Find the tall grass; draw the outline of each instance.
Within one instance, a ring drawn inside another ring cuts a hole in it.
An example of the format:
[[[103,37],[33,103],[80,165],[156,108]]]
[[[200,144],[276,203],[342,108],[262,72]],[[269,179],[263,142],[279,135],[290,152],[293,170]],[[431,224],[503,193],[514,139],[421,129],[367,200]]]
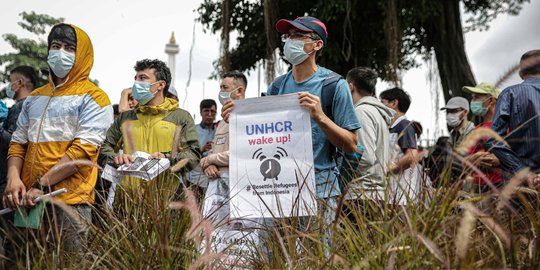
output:
[[[449,184],[430,193],[418,197],[431,199],[399,206],[373,200],[345,201],[332,226],[321,229],[321,217],[316,216],[308,219],[305,229],[300,230],[298,218],[275,220],[273,226],[262,227],[264,236],[257,245],[252,246],[254,253],[248,256],[250,268],[257,269],[411,269],[470,268],[540,268],[540,255],[538,249],[539,212],[537,192],[520,186],[523,181],[523,174],[518,174],[502,191],[483,194],[475,194],[462,191],[463,183],[470,180],[464,175],[454,182],[450,181],[448,174],[442,174],[436,182]],[[192,192],[187,187],[181,195],[175,193],[180,181],[174,174],[164,174],[152,183],[136,190],[118,190],[114,211],[105,207],[93,208],[97,214],[90,228],[89,241],[82,254],[66,254],[60,245],[53,245],[39,234],[29,238],[31,245],[23,245],[18,248],[30,256],[17,258],[17,269],[196,269],[230,268],[221,262],[224,255],[204,248],[202,243],[209,240],[214,227],[200,215],[200,209]],[[323,229],[333,230],[331,247],[324,246]],[[324,252],[330,248],[330,256]]]

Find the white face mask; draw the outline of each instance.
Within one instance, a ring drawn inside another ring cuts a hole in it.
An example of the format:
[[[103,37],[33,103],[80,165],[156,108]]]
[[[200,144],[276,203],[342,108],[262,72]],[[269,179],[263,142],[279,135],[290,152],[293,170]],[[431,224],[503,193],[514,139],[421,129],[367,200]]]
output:
[[[222,91],[219,92],[219,98],[218,96],[219,101],[223,106],[227,101],[232,99],[231,97],[233,93],[237,91],[240,87],[236,87],[233,91],[230,92]]]
[[[313,42],[305,42],[302,40],[288,39],[285,41],[284,48],[284,58],[293,65],[298,65],[304,62],[309,56],[313,51],[309,53],[304,52],[304,45],[306,44],[315,43]]]
[[[50,67],[53,72],[57,77],[62,79],[66,77],[71,70],[74,65],[75,61],[75,54],[73,53],[67,52],[61,49],[59,50],[50,50],[48,55],[48,59],[47,61]]]
[[[453,128],[457,127],[458,126],[462,123],[463,119],[459,116],[461,116],[461,112],[456,112],[458,113],[447,113],[446,115],[447,125]]]

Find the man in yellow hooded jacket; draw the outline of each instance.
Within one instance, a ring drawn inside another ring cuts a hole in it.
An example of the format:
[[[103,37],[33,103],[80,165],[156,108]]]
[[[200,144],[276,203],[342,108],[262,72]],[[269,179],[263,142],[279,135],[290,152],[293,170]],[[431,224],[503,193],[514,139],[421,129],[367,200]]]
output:
[[[66,188],[67,192],[54,198],[65,204],[72,206],[80,217],[76,217],[58,207],[47,207],[47,213],[56,215],[51,227],[62,228],[61,238],[66,250],[74,251],[85,241],[87,232],[85,224],[81,224],[81,217],[89,222],[91,218],[91,205],[94,201],[94,188],[97,177],[97,168],[91,164],[97,162],[100,146],[105,138],[106,131],[113,121],[113,111],[108,97],[105,92],[89,81],[89,76],[93,63],[93,47],[88,35],[76,26],[67,24],[60,24],[53,27],[48,37],[48,64],[50,72],[48,84],[33,91],[25,101],[17,123],[17,130],[13,133],[8,155],[8,183],[3,198],[4,205],[11,208],[25,207],[30,208],[35,206],[34,199],[46,192]]]
[[[151,158],[169,158],[171,166],[182,160],[188,161],[182,169],[184,174],[197,166],[200,158],[199,144],[194,122],[189,112],[179,108],[176,100],[166,97],[171,83],[171,72],[164,62],[157,60],[144,59],[137,62],[134,68],[136,72],[135,79],[132,89],[133,98],[137,100],[138,104],[134,109],[120,114],[108,131],[100,154],[117,165],[130,164],[134,159],[132,155],[136,150],[151,154]],[[156,181],[150,181],[148,185],[140,179],[132,177],[124,177],[121,184],[122,190],[138,193],[144,197],[147,190],[166,190],[168,194],[161,192],[157,195],[168,200],[168,195],[173,195],[180,181],[170,181],[163,179]],[[164,183],[168,186],[160,186]]]

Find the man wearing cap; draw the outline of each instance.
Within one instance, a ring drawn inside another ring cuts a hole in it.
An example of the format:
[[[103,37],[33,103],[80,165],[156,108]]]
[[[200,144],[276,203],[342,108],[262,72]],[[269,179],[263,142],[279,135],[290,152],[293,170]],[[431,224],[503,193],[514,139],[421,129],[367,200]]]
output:
[[[498,158],[493,154],[487,151],[484,146],[487,139],[483,139],[468,150],[464,165],[466,167],[471,164],[479,168],[482,172],[482,174],[475,172],[472,173],[473,177],[474,191],[480,193],[486,192],[490,190],[490,187],[486,181],[499,188],[503,183],[500,168],[500,164]],[[463,87],[463,91],[470,93],[472,97],[470,107],[472,114],[483,118],[483,122],[475,128],[485,127],[483,128],[490,128],[495,110],[496,104],[500,91],[497,87],[487,83],[481,83],[476,86],[467,86]]]
[[[323,85],[332,78],[341,78],[337,74],[323,67],[317,65],[317,58],[326,44],[328,35],[325,24],[316,18],[310,17],[300,17],[295,20],[279,20],[276,25],[277,32],[283,34],[284,48],[284,58],[293,66],[291,71],[283,76],[278,78],[269,86],[267,94],[274,95],[297,93],[300,105],[309,110],[311,117],[313,151],[315,167],[316,187],[316,194],[320,204],[319,208],[324,214],[325,223],[330,223],[336,215],[334,211],[337,206],[336,197],[341,194],[337,178],[338,173],[334,156],[337,147],[347,153],[352,153],[356,151],[357,145],[357,130],[361,126],[354,109],[351,95],[346,81],[342,79],[336,80],[336,85],[330,90],[335,90],[331,107],[333,120],[323,112],[322,106],[326,101],[322,100],[323,92]],[[227,102],[222,111],[222,115],[226,120],[233,107],[232,102]]]
[[[446,116],[447,124],[450,129],[450,133],[454,147],[458,147],[462,141],[474,128],[474,123],[470,122],[467,118],[470,109],[469,107],[469,103],[466,98],[460,97],[452,97],[448,102],[445,107],[441,108],[441,110],[446,110]]]
[[[336,148],[348,153],[352,153],[356,151],[358,139],[357,134],[360,124],[355,112],[350,91],[346,80],[339,80],[336,85],[331,118],[323,112],[323,85],[328,78],[339,75],[323,67],[318,66],[316,61],[322,50],[327,44],[328,35],[325,24],[313,17],[300,17],[295,20],[288,20],[282,19],[277,22],[276,28],[279,33],[283,34],[284,48],[284,57],[294,68],[279,80],[277,79],[270,85],[268,93],[273,94],[285,94],[298,93],[300,105],[310,111],[311,116],[312,136],[316,183],[316,191],[324,218],[324,222],[327,226],[332,222],[337,204],[335,198],[341,193],[337,178],[337,170],[335,161],[333,157]],[[278,88],[277,93],[272,93],[272,88]],[[326,237],[330,236],[327,231]]]

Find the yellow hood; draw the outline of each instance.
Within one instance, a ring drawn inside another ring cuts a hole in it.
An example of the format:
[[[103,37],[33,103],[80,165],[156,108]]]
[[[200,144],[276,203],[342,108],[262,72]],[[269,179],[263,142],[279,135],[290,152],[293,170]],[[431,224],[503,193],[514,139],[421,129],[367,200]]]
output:
[[[51,30],[51,32],[57,27],[63,25],[67,25],[73,28],[75,32],[77,41],[76,48],[75,62],[73,67],[68,74],[68,79],[65,84],[60,87],[62,88],[69,88],[73,85],[82,81],[88,80],[91,69],[92,69],[94,56],[93,47],[90,39],[86,33],[81,29],[76,26],[69,24],[63,24],[63,23],[54,26]],[[49,83],[51,87],[55,87],[52,80],[52,75],[49,75]],[[49,68],[50,74],[53,74],[51,69]]]

